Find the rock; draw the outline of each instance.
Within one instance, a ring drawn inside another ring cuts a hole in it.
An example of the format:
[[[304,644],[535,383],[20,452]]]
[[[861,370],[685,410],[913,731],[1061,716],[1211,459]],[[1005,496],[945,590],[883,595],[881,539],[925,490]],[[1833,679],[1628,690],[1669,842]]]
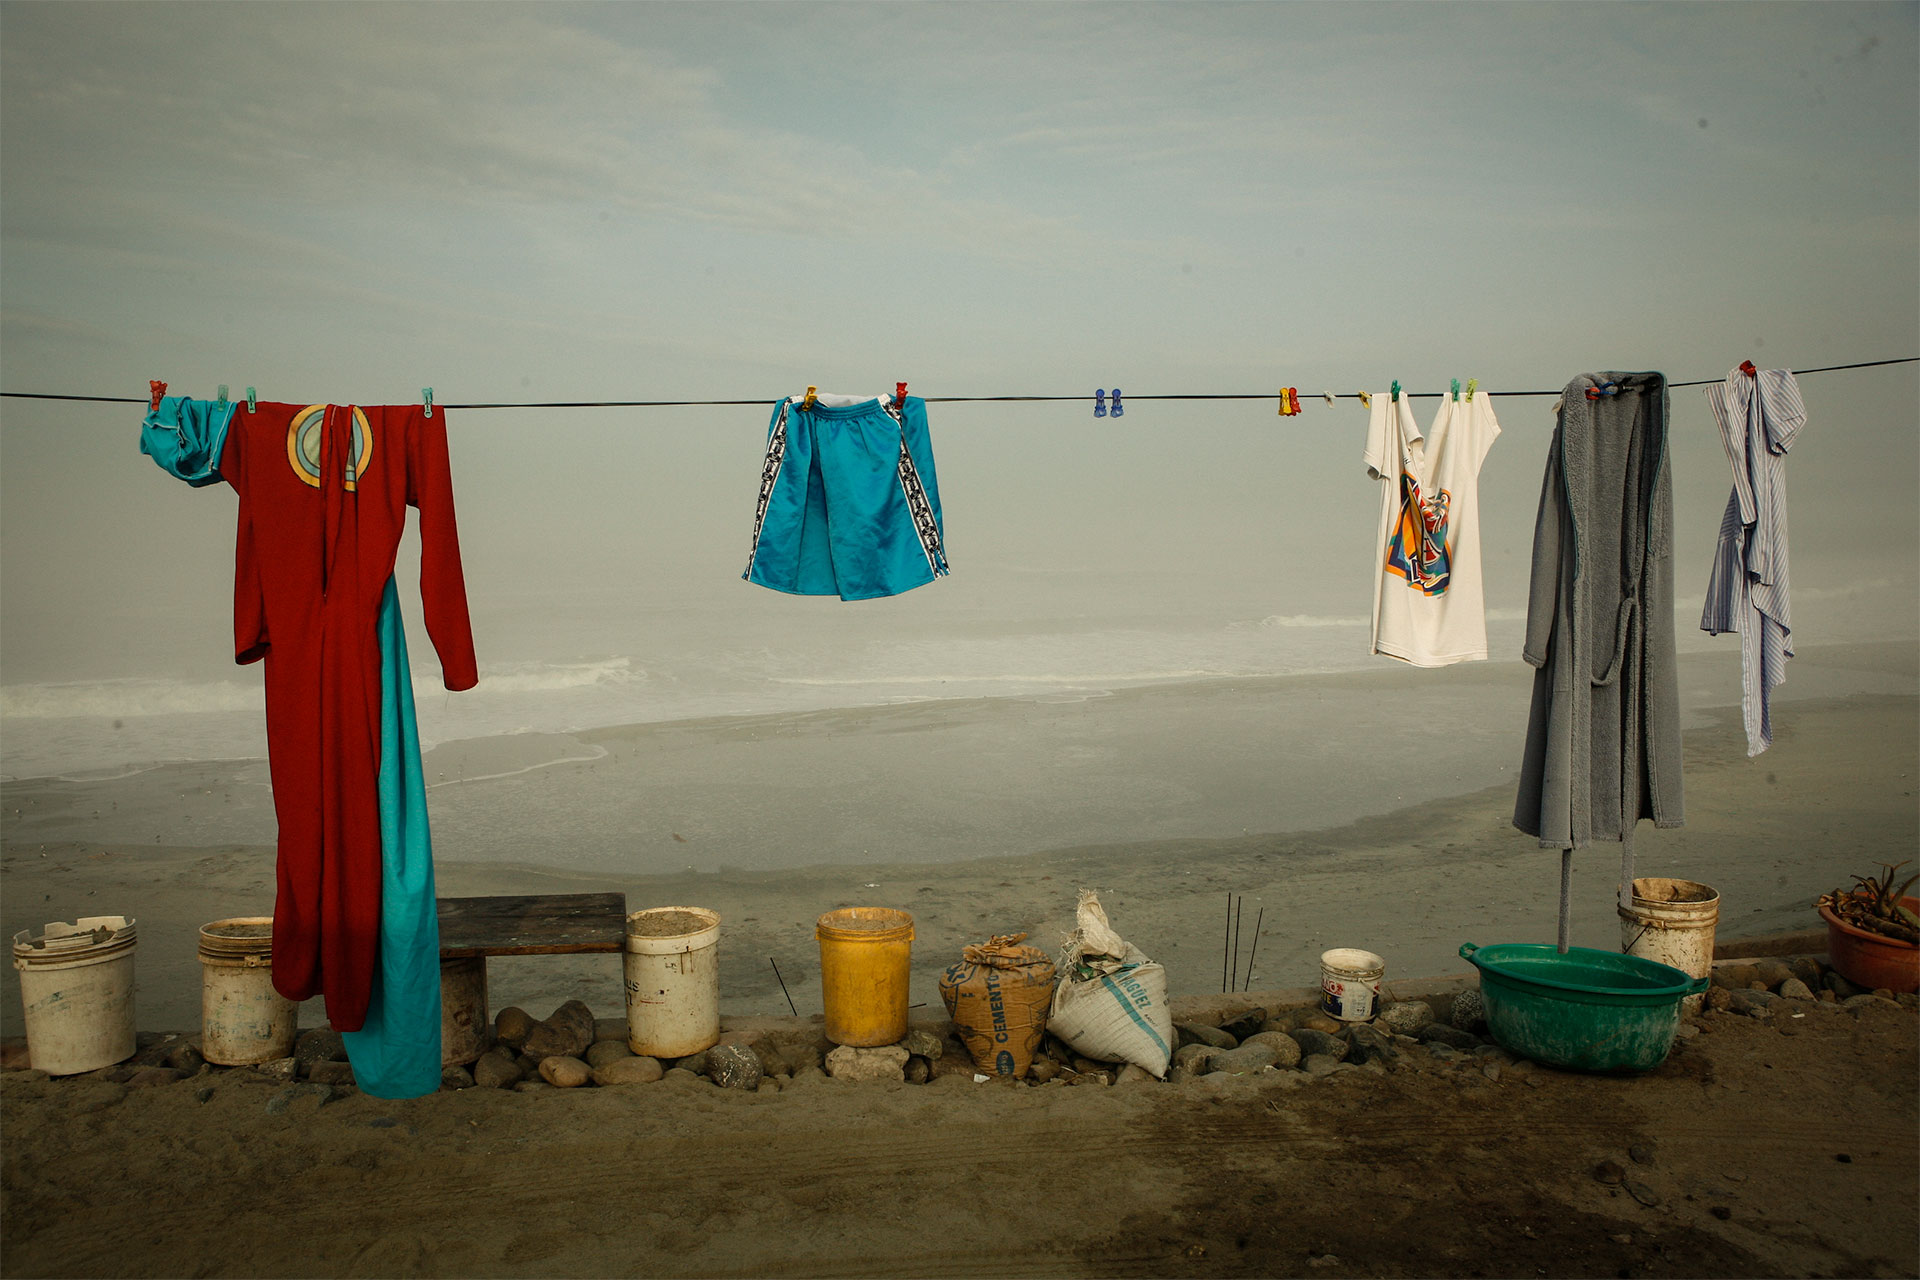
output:
[[[1647,1207],[1656,1207],[1661,1203],[1661,1199],[1657,1192],[1646,1183],[1635,1180],[1630,1180],[1625,1183],[1626,1189],[1635,1200]]]
[[[140,1033],[136,1040],[139,1049],[123,1064],[133,1068],[165,1065],[169,1055],[186,1042],[185,1038],[177,1033],[156,1034]]]
[[[1765,1010],[1770,1006],[1775,997],[1765,990],[1748,989],[1729,992],[1729,1012],[1752,1015],[1755,1009]],[[1768,1016],[1763,1013],[1757,1016]]]
[[[1756,980],[1762,983],[1769,989],[1776,989],[1795,976],[1791,968],[1784,960],[1777,958],[1764,958],[1755,963]]]
[[[1390,1069],[1400,1060],[1401,1054],[1391,1035],[1374,1026],[1356,1023],[1348,1032],[1349,1051],[1346,1060],[1361,1065],[1378,1063],[1385,1069]]]
[[[662,1083],[681,1088],[692,1088],[697,1087],[703,1089],[712,1087],[706,1076],[680,1067],[666,1069],[662,1077]]]
[[[513,1091],[526,1093],[549,1090],[554,1087],[550,1084],[536,1075],[516,1082],[512,1087]]]
[[[1244,1042],[1247,1038],[1259,1032],[1268,1018],[1268,1011],[1260,1007],[1255,1007],[1222,1024],[1218,1029],[1222,1033],[1233,1038],[1237,1045]]]
[[[1497,1083],[1501,1076],[1502,1070],[1500,1062],[1489,1060],[1481,1062],[1480,1071],[1483,1076],[1491,1082]]]
[[[1842,1003],[1849,998],[1862,993],[1862,990],[1843,977],[1836,971],[1828,971],[1822,979],[1825,988],[1833,992]]]
[[[1121,1069],[1114,1082],[1116,1086],[1131,1085],[1146,1083],[1157,1083],[1156,1078],[1144,1068],[1134,1064],[1128,1064]]]
[[[1330,1057],[1336,1062],[1344,1060],[1349,1050],[1348,1042],[1335,1036],[1309,1028],[1301,1027],[1290,1034],[1299,1045],[1303,1058],[1318,1055]]]
[[[1272,1068],[1278,1059],[1279,1053],[1270,1043],[1251,1040],[1235,1049],[1216,1052],[1209,1061],[1207,1074],[1245,1075]]]
[[[1837,1006],[1838,998],[1832,990],[1827,989],[1823,986],[1816,994],[1816,998],[1819,1003]]]
[[[1431,1023],[1418,1031],[1418,1039],[1426,1043],[1439,1043],[1463,1052],[1470,1052],[1482,1043],[1478,1037],[1445,1024]]]
[[[29,1046],[24,1038],[10,1038],[0,1042],[0,1070],[23,1070],[31,1068]]]
[[[944,1055],[945,1041],[943,1036],[925,1027],[912,1027],[901,1044],[910,1055],[924,1058],[931,1062],[939,1059]]]
[[[541,1060],[539,1067],[540,1076],[548,1083],[558,1088],[575,1088],[591,1083],[592,1069],[581,1059],[565,1055],[551,1055]]]
[[[1332,1074],[1341,1064],[1339,1060],[1328,1055],[1319,1053],[1314,1053],[1306,1056],[1301,1063],[1301,1070],[1311,1077],[1321,1078]]]
[[[595,1020],[589,1008],[579,1000],[568,1000],[544,1021],[535,1025],[527,1035],[521,1051],[540,1060],[555,1056],[580,1058],[593,1043]]]
[[[1650,1165],[1654,1163],[1654,1150],[1651,1144],[1643,1144],[1630,1145],[1628,1152],[1630,1158],[1635,1164]]]
[[[744,1091],[755,1091],[766,1076],[759,1056],[751,1046],[736,1044],[719,1044],[707,1051],[707,1077],[719,1086]]]
[[[1716,1218],[1722,1221],[1730,1220],[1732,1215],[1732,1211],[1730,1207],[1722,1205],[1710,1206],[1709,1212]]]
[[[1103,1061],[1095,1060],[1076,1054],[1069,1066],[1073,1071],[1083,1074],[1106,1071],[1110,1064]]]
[[[1197,1044],[1218,1049],[1228,1050],[1238,1047],[1238,1039],[1217,1028],[1201,1024],[1175,1023],[1176,1048]]]
[[[822,1073],[824,1054],[818,1043],[808,1042],[806,1043],[788,1043],[781,1046],[781,1055],[788,1068],[788,1075],[797,1075],[806,1070]]]
[[[918,1055],[910,1055],[904,1069],[904,1078],[908,1084],[924,1084],[931,1076],[931,1063],[929,1059]]]
[[[308,1031],[300,1035],[295,1042],[293,1056],[300,1075],[307,1077],[313,1064],[320,1061],[340,1061],[346,1058],[345,1046],[340,1034],[330,1028],[322,1028]]]
[[[466,1067],[457,1064],[443,1066],[440,1087],[457,1091],[475,1087],[476,1083],[471,1073]]]
[[[288,1084],[275,1092],[266,1102],[265,1109],[268,1114],[284,1114],[296,1102],[308,1097],[316,1098],[316,1109],[333,1100],[335,1096],[334,1089],[330,1085],[314,1082]]]
[[[622,1018],[599,1018],[595,1020],[594,1039],[595,1043],[606,1041],[618,1041],[624,1043],[628,1040],[628,1019]]]
[[[748,1046],[760,1060],[763,1079],[774,1079],[781,1076],[791,1074],[791,1070],[785,1058],[771,1042],[763,1039],[751,1042]]]
[[[1204,1072],[1206,1062],[1214,1056],[1226,1050],[1202,1043],[1195,1042],[1176,1049],[1172,1058],[1172,1063],[1199,1072]]]
[[[593,1077],[595,1084],[603,1086],[642,1085],[660,1081],[665,1073],[661,1064],[656,1058],[629,1054],[624,1057],[617,1058],[594,1070]]]
[[[1896,1000],[1901,1007],[1909,1009],[1920,1009],[1920,993],[1912,992],[1904,992],[1897,995]]]
[[[186,1073],[174,1068],[162,1066],[146,1066],[136,1069],[126,1082],[131,1087],[148,1087],[174,1083],[186,1077]]]
[[[1397,1001],[1388,1005],[1381,1011],[1376,1020],[1377,1026],[1390,1034],[1413,1035],[1423,1026],[1435,1021],[1430,1004],[1420,1001]]]
[[[171,1048],[164,1060],[164,1065],[178,1070],[189,1076],[197,1074],[207,1062],[199,1049],[190,1042],[182,1041]]]
[[[1709,988],[1704,997],[1705,1009],[1717,1011],[1724,1011],[1730,1009],[1732,996],[1728,988],[1716,985]]]
[[[497,1045],[481,1056],[471,1067],[471,1075],[474,1083],[479,1086],[493,1088],[507,1088],[524,1078],[525,1072],[513,1051],[504,1045]]]
[[[781,1086],[777,1078],[764,1078],[755,1091],[759,1096],[772,1096],[781,1093]]]
[[[1605,1185],[1619,1185],[1625,1180],[1625,1168],[1613,1159],[1606,1159],[1594,1167],[1593,1174],[1595,1179]]]
[[[1276,1052],[1273,1064],[1278,1069],[1292,1069],[1298,1066],[1302,1053],[1299,1042],[1288,1033],[1263,1031],[1248,1038],[1245,1044],[1260,1044],[1269,1046]]]
[[[1330,1035],[1336,1034],[1344,1027],[1342,1023],[1316,1008],[1307,1011],[1296,1020],[1295,1029],[1315,1030]]]
[[[1779,994],[1782,998],[1797,1000],[1813,1000],[1813,993],[1806,983],[1796,976],[1788,978],[1779,988]]]
[[[1455,994],[1447,1023],[1456,1029],[1476,1034],[1484,1030],[1486,1025],[1486,1012],[1484,1000],[1481,991],[1471,989]]]
[[[1824,971],[1818,960],[1811,956],[1799,956],[1788,959],[1787,963],[1794,976],[1811,989],[1819,989]]]
[[[1840,1003],[1842,1008],[1857,1013],[1873,1006],[1881,998],[1868,993],[1860,993],[1842,999]]]
[[[1723,975],[1730,989],[1750,989],[1753,983],[1758,980],[1758,974],[1754,965],[1725,965],[1713,971],[1716,976]]]
[[[588,1048],[585,1059],[589,1066],[597,1070],[617,1060],[634,1056],[623,1037],[616,1039],[605,1039],[597,1041]]]
[[[308,1079],[330,1085],[349,1085],[354,1083],[354,1072],[350,1062],[327,1060],[313,1063],[308,1072]]]
[[[1111,1083],[1112,1077],[1109,1071],[1104,1069],[1077,1071],[1066,1078],[1066,1084],[1074,1086],[1105,1087]]]
[[[281,1081],[290,1081],[294,1079],[298,1062],[292,1056],[254,1065],[253,1069],[270,1080]]]
[[[203,1086],[195,1091],[196,1100],[204,1104],[210,1101],[214,1095],[215,1089],[211,1086]]]
[[[496,1017],[494,1031],[496,1041],[517,1052],[523,1047],[536,1022],[526,1010],[516,1006],[502,1009]]]
[[[826,1055],[825,1068],[828,1075],[836,1079],[851,1081],[903,1081],[906,1062],[910,1055],[898,1045],[875,1047],[838,1046]]]
[[[1059,1075],[1060,1066],[1047,1057],[1036,1057],[1029,1069],[1028,1076],[1034,1083],[1043,1085],[1055,1079]]]

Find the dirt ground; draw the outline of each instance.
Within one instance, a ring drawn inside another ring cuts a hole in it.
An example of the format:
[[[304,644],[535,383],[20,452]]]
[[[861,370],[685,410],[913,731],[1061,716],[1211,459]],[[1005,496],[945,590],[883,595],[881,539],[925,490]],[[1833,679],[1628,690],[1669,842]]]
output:
[[[1295,1071],[1106,1087],[1002,1086],[956,1072],[924,1085],[851,1084],[804,1071],[776,1093],[738,1094],[700,1082],[520,1093],[479,1088],[390,1103],[351,1091],[326,1104],[305,1096],[277,1115],[265,1108],[281,1087],[243,1070],[145,1088],[11,1072],[1,1076],[5,1276],[1002,1276],[1910,1276],[1920,1272],[1920,1044],[1913,1010],[1883,1002],[1855,1011],[1808,1003],[1769,1022],[1709,1011],[1661,1067],[1640,1077],[1611,1077],[1442,1062],[1412,1050],[1390,1075],[1354,1068],[1317,1081]],[[1625,1185],[1595,1177],[1611,1160]]]

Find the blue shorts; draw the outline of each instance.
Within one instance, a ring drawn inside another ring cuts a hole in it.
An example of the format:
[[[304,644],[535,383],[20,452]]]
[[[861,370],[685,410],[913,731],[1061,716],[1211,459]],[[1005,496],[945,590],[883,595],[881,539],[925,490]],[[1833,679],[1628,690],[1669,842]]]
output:
[[[943,546],[941,509],[924,401],[908,396],[900,407],[888,396],[834,408],[820,402],[810,411],[791,398],[776,405],[769,432],[746,580],[783,592],[858,600],[894,595],[930,582],[948,572]]]

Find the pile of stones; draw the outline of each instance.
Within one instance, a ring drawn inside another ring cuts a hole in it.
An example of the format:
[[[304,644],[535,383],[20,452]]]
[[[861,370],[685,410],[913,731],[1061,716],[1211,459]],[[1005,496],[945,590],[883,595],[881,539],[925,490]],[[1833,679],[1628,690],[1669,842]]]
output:
[[[1909,1008],[1920,1008],[1920,996],[1910,993],[1896,994],[1886,989],[1868,991],[1855,985],[1814,956],[1765,958],[1742,964],[1724,964],[1714,967],[1704,1001],[1706,1009],[1741,1014],[1761,1019],[1771,1018],[1782,1002],[1810,1002],[1839,1005],[1850,1010],[1872,1007],[1875,1002],[1890,1002]]]
[[[1397,1069],[1411,1053],[1451,1062],[1478,1062],[1494,1076],[1516,1058],[1487,1039],[1484,1010],[1478,991],[1456,993],[1438,1012],[1432,1002],[1412,1000],[1387,1003],[1370,1023],[1336,1021],[1313,1006],[1272,1012],[1255,1006],[1217,1027],[1194,1023],[1176,1023],[1177,1043],[1167,1080],[1174,1084],[1209,1075],[1246,1075],[1269,1071],[1298,1072],[1309,1078],[1322,1078],[1357,1068],[1379,1074]]]

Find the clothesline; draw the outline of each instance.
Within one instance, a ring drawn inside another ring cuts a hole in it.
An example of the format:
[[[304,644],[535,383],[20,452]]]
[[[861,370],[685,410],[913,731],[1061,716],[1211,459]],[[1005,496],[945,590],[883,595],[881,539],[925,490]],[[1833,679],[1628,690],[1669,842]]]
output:
[[[557,402],[504,402],[435,404],[446,410],[536,409],[636,407],[762,406],[780,401],[781,395],[741,399]],[[926,403],[1085,402],[1096,400],[1094,395],[986,395],[978,396],[923,396]],[[1273,401],[1275,391],[1250,393],[1126,394],[1126,401]],[[0,392],[0,398],[127,404],[148,404],[148,397],[118,397],[41,393]],[[1920,357],[1903,357],[1790,371],[1796,376],[1919,362]],[[1562,394],[1562,387],[1548,390],[1485,391],[1492,398],[1554,397]],[[1669,389],[1711,385],[1723,381],[1720,377],[1668,383]],[[1306,395],[1303,402],[1332,394],[1334,399],[1359,400],[1363,393],[1322,393]],[[1403,390],[1402,395],[1419,398],[1446,396],[1450,391],[1419,393]]]

